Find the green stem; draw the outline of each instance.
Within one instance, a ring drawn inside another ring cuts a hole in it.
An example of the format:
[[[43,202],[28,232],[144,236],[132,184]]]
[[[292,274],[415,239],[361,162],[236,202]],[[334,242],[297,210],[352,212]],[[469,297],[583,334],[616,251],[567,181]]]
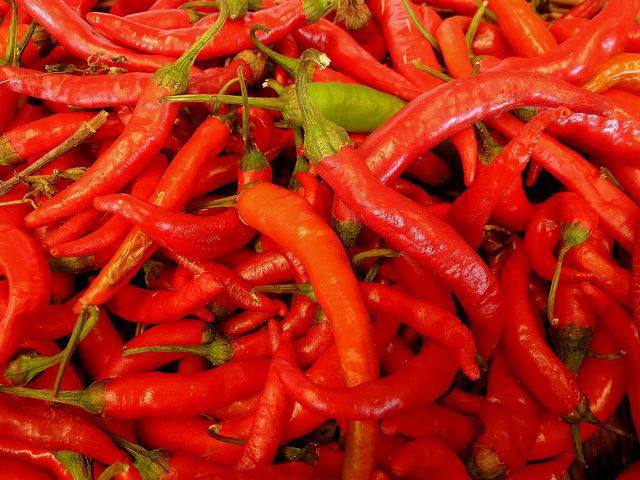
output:
[[[563,259],[565,255],[571,246],[565,243],[564,242],[559,252],[555,270],[553,275],[548,298],[547,310],[548,312],[548,317],[550,324],[554,326],[558,324],[558,319],[555,318],[553,313],[556,293],[559,281]]]
[[[93,459],[75,452],[62,450],[60,451],[53,452],[55,457],[70,473],[73,479],[74,480],[94,480],[93,469]]]
[[[428,73],[437,78],[445,82],[449,82],[455,79],[454,78],[430,67],[421,63],[420,61],[414,59],[413,65],[420,70],[424,72]]]
[[[17,45],[18,43],[17,39],[18,31],[18,4],[13,0],[6,0],[11,6],[12,11],[11,16],[11,21],[8,40],[5,54],[0,59],[0,65],[16,67],[20,67],[20,58]]]
[[[304,295],[311,299],[312,301],[317,302],[313,288],[311,283],[297,283],[294,284],[266,285],[256,286],[251,289],[252,294],[267,292],[272,293],[281,293],[279,294],[287,293],[299,295]]]
[[[289,71],[290,75],[295,76],[299,67],[299,60],[281,54],[268,47],[261,41],[257,37],[256,31],[260,30],[270,34],[271,29],[263,25],[256,24],[251,27],[250,32],[250,37],[258,49],[264,53],[275,62],[282,67]]]
[[[335,156],[343,146],[351,144],[349,136],[345,129],[326,119],[320,112],[311,99],[307,87],[307,70],[314,62],[324,69],[328,65],[330,60],[326,55],[313,49],[307,49],[300,58],[300,64],[295,81],[295,89],[302,118],[305,137],[305,154],[312,163],[316,164],[326,156]]]
[[[58,391],[61,380],[70,358],[78,342],[82,341],[95,325],[99,317],[99,310],[94,305],[89,305],[79,315],[73,331],[65,349],[54,355],[42,357],[35,349],[26,349],[20,350],[17,354],[12,357],[5,368],[4,377],[15,385],[20,386],[29,384],[34,379],[50,367],[60,364],[60,368],[53,388],[53,392]]]
[[[122,353],[123,356],[147,353],[183,353],[199,355],[207,359],[215,366],[219,366],[229,362],[233,359],[233,353],[235,346],[228,338],[220,337],[207,344],[195,345],[160,345],[132,348],[123,348]]]
[[[161,103],[172,102],[191,102],[195,103],[202,102],[214,102],[225,103],[233,105],[242,105],[243,101],[241,97],[236,95],[208,94],[186,94],[184,95],[174,95],[161,97],[157,100]],[[278,98],[250,97],[249,106],[254,107],[281,111],[284,107],[284,102]]]
[[[58,396],[64,376],[72,355],[77,347],[77,344],[85,338],[97,323],[100,316],[100,312],[97,306],[90,304],[85,304],[82,308],[69,340],[64,350],[61,352],[60,365],[52,390],[52,397],[54,401]]]
[[[199,210],[206,209],[222,208],[237,207],[237,195],[232,195],[230,196],[221,198],[214,200],[190,204],[184,207],[181,211],[187,213]]]
[[[442,57],[442,53],[439,45],[436,40],[431,34],[424,26],[417,17],[413,9],[409,4],[408,0],[402,0],[403,5],[409,16],[411,20],[418,29],[429,43],[432,47],[434,51],[438,56]]]
[[[85,273],[96,269],[95,260],[95,254],[89,254],[89,255],[78,257],[51,257],[47,259],[50,268],[53,273],[64,272],[66,273],[79,274]]]
[[[129,465],[125,463],[121,462],[117,462],[107,467],[100,475],[96,480],[110,480],[114,478],[118,475],[122,473],[126,473],[129,469]]]
[[[472,43],[478,28],[480,22],[485,13],[489,1],[484,0],[481,4],[476,12],[472,18],[470,25],[465,34],[466,41],[468,50],[468,54],[470,58],[475,58],[472,48]]]
[[[381,257],[388,258],[393,258],[402,256],[404,252],[401,252],[389,249],[382,248],[380,249],[372,249],[364,251],[352,256],[350,262],[352,269],[356,269],[362,261],[371,258],[377,258]]]
[[[251,139],[250,129],[249,100],[247,89],[244,78],[242,74],[242,67],[238,67],[238,77],[240,82],[243,112],[243,139],[245,150],[239,162],[239,169],[243,172],[264,172],[269,169],[270,163],[265,154],[258,149],[253,143]]]
[[[301,185],[296,176],[298,172],[308,172],[309,168],[309,161],[305,156],[298,153],[298,151],[302,145],[303,141],[303,131],[301,126],[294,125],[293,128],[296,151],[296,158],[295,162],[288,185],[288,190],[297,191],[301,186]]]
[[[149,480],[155,480],[163,478],[169,471],[169,457],[174,454],[164,449],[149,450],[140,445],[130,442],[119,436],[107,430],[103,430],[110,437],[116,446],[125,452],[131,457],[133,465],[137,468],[142,478]]]
[[[312,442],[303,447],[295,447],[283,445],[278,446],[277,453],[290,461],[300,461],[311,465],[315,465],[320,456],[317,451],[321,444],[314,442]],[[212,438],[219,441],[236,445],[243,445],[246,443],[246,439],[233,437],[218,433],[219,427],[218,425],[211,425],[208,430],[208,435]]]
[[[226,0],[218,0],[220,10],[220,14],[212,26],[171,65],[167,65],[161,68],[153,75],[152,80],[160,87],[164,87],[170,90],[174,94],[180,94],[188,91],[189,81],[189,73],[198,55],[203,49],[221,30],[228,16],[228,8]]]
[[[103,416],[105,407],[102,398],[108,380],[94,382],[83,390],[79,390],[61,391],[55,399],[55,402],[75,406],[83,409],[89,413],[96,416]],[[0,386],[0,393],[3,393],[25,398],[29,398],[51,402],[54,402],[53,390],[44,390],[13,386]]]

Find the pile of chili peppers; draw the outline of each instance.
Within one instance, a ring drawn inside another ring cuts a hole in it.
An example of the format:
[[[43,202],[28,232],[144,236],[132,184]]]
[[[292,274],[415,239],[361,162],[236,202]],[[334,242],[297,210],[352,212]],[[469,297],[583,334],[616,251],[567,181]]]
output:
[[[0,473],[3,479],[65,480],[318,479],[390,480],[397,479],[632,479],[640,469],[640,247],[640,0],[586,0],[576,3],[477,0],[216,0],[5,0],[0,6],[0,174]]]

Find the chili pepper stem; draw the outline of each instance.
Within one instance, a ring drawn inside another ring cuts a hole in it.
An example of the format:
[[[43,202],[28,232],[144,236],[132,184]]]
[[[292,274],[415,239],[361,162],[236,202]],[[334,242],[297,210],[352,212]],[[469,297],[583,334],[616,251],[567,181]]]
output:
[[[85,338],[89,332],[97,322],[99,318],[99,310],[92,305],[88,305],[79,316],[66,348],[55,355],[44,357],[40,356],[34,349],[23,350],[18,352],[8,363],[4,373],[4,378],[11,381],[14,385],[19,386],[26,385],[34,379],[45,370],[60,363],[60,368],[53,389],[53,398],[58,390],[71,356],[78,342]]]
[[[108,113],[104,109],[90,120],[86,122],[72,135],[56,147],[29,166],[20,172],[15,174],[15,176],[9,180],[0,183],[0,197],[7,193],[20,182],[22,178],[32,175],[75,147],[81,144],[96,133],[99,128],[106,123]]]
[[[129,466],[125,463],[121,462],[117,462],[107,467],[100,475],[96,480],[109,480],[120,474],[125,473],[129,470]]]
[[[402,0],[402,3],[409,17],[413,23],[418,29],[429,43],[437,56],[442,57],[442,53],[439,45],[437,41],[429,31],[422,24],[417,17],[413,9],[409,4],[408,0]]]
[[[555,300],[555,296],[560,278],[561,269],[564,257],[571,247],[580,245],[590,237],[591,232],[578,223],[568,223],[561,226],[561,238],[563,243],[558,255],[556,266],[552,280],[548,300],[548,317],[551,325],[557,325],[558,321],[553,314]]]
[[[104,410],[104,406],[101,399],[101,395],[104,390],[106,385],[106,380],[93,383],[83,390],[79,390],[61,391],[55,399],[55,402],[76,406],[83,409],[89,413],[96,416],[102,416]],[[0,386],[0,393],[4,393],[16,396],[54,402],[53,390],[41,390],[22,387],[6,386]]]
[[[251,27],[250,32],[250,37],[259,50],[264,53],[279,65],[289,71],[290,75],[295,77],[299,64],[299,60],[281,54],[268,47],[261,41],[257,38],[256,31],[259,30],[270,34],[271,29],[263,25],[256,24]]]
[[[236,95],[208,94],[186,94],[182,95],[174,95],[161,97],[157,100],[161,103],[172,102],[213,102],[226,103],[232,105],[243,105],[243,101],[242,97]],[[250,97],[248,105],[252,107],[281,111],[285,106],[283,101],[278,98],[268,98]]]
[[[172,64],[164,66],[157,70],[151,79],[160,87],[164,87],[177,94],[187,91],[189,84],[189,72],[201,50],[217,35],[226,21],[228,14],[228,6],[226,0],[219,0],[220,14],[212,26]]]
[[[342,146],[352,144],[346,131],[324,117],[313,104],[307,93],[307,76],[299,73],[296,78],[296,92],[300,110],[302,114],[305,137],[304,148],[306,156],[315,164],[328,155],[337,155]],[[304,52],[302,66],[308,67],[315,61],[322,69],[329,65],[329,58],[324,54],[313,49],[309,49]]]
[[[252,294],[265,292],[278,293],[290,293],[298,295],[304,295],[313,301],[317,302],[311,283],[299,283],[297,284],[266,285],[256,286],[251,289]]]
[[[139,471],[142,478],[150,480],[162,478],[169,470],[169,458],[172,454],[165,450],[149,450],[137,444],[130,442],[111,432],[104,430],[117,446],[125,452],[132,458],[132,462]]]
[[[580,429],[580,423],[588,423],[596,426],[615,435],[622,436],[637,442],[637,437],[623,430],[601,421],[591,412],[589,399],[585,395],[581,405],[577,407],[571,414],[565,415],[561,415],[561,419],[570,425],[570,431],[576,459],[579,465],[586,467],[587,465],[582,444]]]
[[[319,457],[318,449],[321,445],[315,442],[312,442],[303,447],[295,447],[284,445],[279,445],[277,450],[280,455],[290,461],[300,461],[314,466]],[[219,441],[236,445],[244,445],[247,439],[228,436],[218,433],[219,425],[214,424],[210,426],[207,433],[212,438]]]
[[[100,315],[99,309],[94,305],[88,304],[83,307],[75,325],[66,347],[61,353],[60,361],[60,365],[52,390],[52,398],[55,400],[59,394],[63,379],[72,355],[76,348],[78,343],[83,340],[98,322]]]
[[[147,353],[182,353],[195,354],[203,357],[210,361],[213,365],[218,366],[225,364],[232,360],[233,356],[234,346],[229,339],[222,337],[203,345],[160,345],[132,348],[124,348],[121,353],[124,356]]]

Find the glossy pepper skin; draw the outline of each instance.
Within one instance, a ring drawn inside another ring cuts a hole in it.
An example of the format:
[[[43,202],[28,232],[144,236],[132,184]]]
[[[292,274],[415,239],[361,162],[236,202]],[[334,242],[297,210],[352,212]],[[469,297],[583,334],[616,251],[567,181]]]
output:
[[[369,316],[347,257],[336,235],[305,199],[277,185],[262,182],[255,184],[240,194],[238,201],[238,210],[243,221],[269,236],[296,255],[305,267],[319,303],[331,321],[343,378],[346,385],[357,385],[378,377],[378,362],[374,351]],[[378,428],[370,423],[351,422],[352,427],[358,431],[352,435],[355,445],[346,447],[350,450],[357,445],[366,450],[371,450]],[[373,467],[372,460],[353,460],[345,461],[345,469],[354,469],[360,475]],[[350,455],[368,457],[374,453],[351,451]],[[372,437],[364,440],[365,432]]]
[[[49,302],[51,295],[51,286],[52,278],[49,266],[42,250],[34,238],[13,225],[6,223],[0,223],[0,266],[6,279],[8,287],[8,302],[0,320],[0,365],[3,365],[16,350],[29,331],[29,320],[34,319],[33,314],[44,309]]]

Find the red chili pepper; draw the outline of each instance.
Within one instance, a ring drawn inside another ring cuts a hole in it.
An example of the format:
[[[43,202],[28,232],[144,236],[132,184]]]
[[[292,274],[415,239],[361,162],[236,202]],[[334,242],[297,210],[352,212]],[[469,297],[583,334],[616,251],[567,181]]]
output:
[[[198,15],[191,12],[187,9],[179,8],[160,10],[151,10],[144,8],[142,10],[124,15],[116,12],[113,7],[110,12],[111,15],[122,16],[136,23],[142,24],[165,30],[177,28],[188,28],[198,19]]]
[[[279,313],[286,314],[286,309],[282,309],[282,303],[277,300],[273,300],[260,293],[254,294],[251,291],[252,285],[238,274],[228,268],[210,261],[195,261],[182,257],[177,257],[179,261],[188,274],[192,276],[201,275],[205,273],[210,273],[217,276],[225,284],[225,289],[221,296],[231,305],[253,311],[264,313]],[[174,288],[178,288],[177,284]]]
[[[548,30],[544,21],[539,17],[535,13],[525,1],[519,0],[490,0],[488,7],[497,17],[499,27],[508,39],[511,46],[518,57],[535,58],[556,48],[558,44],[553,36]]]
[[[436,438],[442,442],[461,458],[465,456],[468,447],[475,438],[483,433],[484,427],[479,418],[462,414],[436,404],[430,404],[420,409],[403,414],[386,417],[381,421],[381,430],[386,435],[399,433],[415,439],[423,437],[429,437]]]
[[[6,395],[0,395],[0,402],[2,429],[0,436],[3,440],[17,441],[33,447],[51,450],[70,450],[97,459],[109,465],[123,460],[127,456],[114,445],[106,434],[86,417],[82,417],[60,408],[52,407],[41,401],[27,398],[19,398]]]
[[[5,132],[0,143],[0,164],[14,164],[27,159],[47,152],[69,137],[83,124],[95,117],[96,113],[92,112],[75,112],[77,113],[56,114],[43,118],[14,129]],[[96,131],[93,137],[97,139],[120,135],[125,127],[115,114],[109,114],[106,123]]]
[[[592,273],[566,267],[562,265],[562,259],[557,260],[554,252],[560,240],[571,246],[577,246],[582,242],[574,242],[569,231],[564,229],[563,225],[579,225],[581,231],[588,235],[593,232],[598,224],[597,212],[579,196],[572,192],[558,192],[553,195],[541,205],[537,209],[528,226],[524,238],[524,244],[530,259],[532,267],[539,275],[548,280],[553,280],[559,262],[562,267],[559,274],[559,280],[588,280],[594,277]]]
[[[515,180],[526,166],[538,137],[550,122],[556,119],[568,116],[570,112],[562,106],[557,109],[548,111],[536,116],[527,124],[528,128],[521,130],[520,135],[516,137],[494,158],[489,166],[475,179],[470,187],[454,200],[447,214],[447,221],[474,249],[478,249],[482,241],[484,228],[497,201]]]
[[[166,291],[151,290],[128,284],[104,304],[110,312],[131,322],[138,323],[153,324],[178,321],[208,304],[211,300],[221,293],[224,287],[221,281],[213,275],[205,274],[195,277],[180,289]]]
[[[115,44],[105,38],[96,31],[70,7],[62,0],[20,0],[19,5],[55,38],[60,41],[66,51],[78,58],[86,59],[100,52],[104,52],[100,59],[110,66],[114,66],[113,58],[125,57],[125,61],[118,64],[118,66],[140,71],[155,71],[164,65],[170,64],[176,59],[169,56],[141,54],[130,49]]]
[[[436,478],[444,479],[453,477],[459,479],[471,479],[459,457],[448,447],[441,440],[430,437],[424,437],[409,442],[398,451],[392,463],[391,467],[396,475],[403,476],[412,470],[425,468]]]
[[[42,206],[27,217],[27,222],[33,226],[43,225],[67,216],[89,206],[97,195],[115,192],[129,181],[159,152],[168,136],[179,109],[178,105],[159,104],[157,100],[161,96],[179,93],[187,89],[188,81],[185,76],[193,63],[194,57],[207,40],[216,35],[225,17],[221,16],[221,22],[211,28],[207,35],[194,44],[175,64],[156,72],[145,88],[142,97],[138,102],[132,118],[127,124],[124,131],[111,146],[78,181]]]
[[[551,350],[542,337],[533,319],[527,298],[528,280],[531,267],[524,247],[522,243],[510,256],[502,270],[500,282],[504,292],[507,306],[507,320],[500,339],[506,355],[510,359],[514,369],[523,382],[541,403],[564,421],[570,424],[572,440],[578,461],[585,463],[579,437],[579,422],[594,423],[602,428],[606,426],[590,411],[589,400],[569,370]]]
[[[603,62],[613,54],[623,50],[628,33],[640,8],[640,2],[633,0],[616,0],[607,4],[602,11],[593,18],[588,29],[583,29],[547,52],[532,58],[511,57],[503,60],[491,70],[518,71],[526,71],[539,73],[563,79],[570,83],[577,84],[586,78]]]
[[[432,402],[445,392],[450,384],[457,367],[452,355],[446,346],[435,340],[429,340],[422,348],[419,354],[403,368],[390,376],[351,387],[325,386],[319,385],[305,376],[299,368],[292,363],[282,359],[274,359],[274,366],[289,395],[311,412],[334,418],[361,419],[378,419],[412,410]],[[437,362],[438,368],[434,370],[432,362]]]
[[[235,207],[230,207],[222,213],[211,217],[175,212],[125,194],[114,194],[95,198],[94,203],[98,209],[118,214],[152,238],[161,245],[177,254],[195,260],[207,260],[232,252],[245,245],[255,236],[255,230],[242,223],[239,219]]]
[[[299,258],[309,275],[318,302],[331,321],[341,364],[341,371],[346,385],[356,385],[378,377],[378,370],[370,330],[370,321],[347,257],[334,233],[321,217],[316,214],[308,202],[294,193],[270,183],[258,183],[244,191],[238,198],[239,216],[247,223],[272,238]],[[372,468],[372,442],[378,429],[369,422],[359,425],[352,423],[358,431],[348,442],[349,459],[345,461],[345,472],[351,471],[359,476]],[[310,233],[315,238],[313,248],[299,242],[300,238],[306,238]],[[336,298],[336,291],[332,286],[335,281],[340,283],[340,298]],[[358,453],[358,459],[352,457],[354,447],[365,449]],[[329,276],[335,280],[329,284],[325,282]],[[354,356],[355,351],[358,358],[356,363]],[[368,439],[364,435],[372,435]]]
[[[155,191],[149,199],[150,203],[172,210],[178,210],[186,204],[191,195],[191,188],[196,182],[197,175],[205,161],[220,152],[230,133],[230,129],[224,120],[216,116],[211,116],[200,125],[185,147],[180,150],[156,186]],[[101,304],[110,298],[132,278],[142,264],[156,250],[152,237],[135,226],[123,241],[109,264],[103,268],[98,276],[79,300],[78,305],[85,303]],[[99,198],[94,197],[95,202],[100,202]]]
[[[414,60],[418,60],[423,64],[435,69],[439,68],[433,47],[413,23],[401,0],[393,0],[384,2],[374,1],[369,4],[372,15],[381,23],[385,41],[390,53],[394,67],[408,80],[422,90],[429,90],[443,82],[433,76],[418,69],[413,64]]]
[[[391,288],[368,282],[360,282],[359,286],[367,308],[372,315],[381,314],[395,317],[428,337],[437,339],[452,349],[459,365],[468,377],[474,379],[479,378],[479,368],[475,361],[475,347],[472,336],[465,326],[453,314],[435,304],[424,302],[403,294]]]
[[[530,452],[534,445],[538,434],[538,427],[544,408],[529,392],[520,380],[501,348],[497,348],[492,355],[488,380],[486,401],[482,404],[479,417],[484,427],[484,432],[471,443],[465,462],[468,470],[473,478],[482,478],[486,476],[509,476],[525,465]]]
[[[136,348],[161,345],[191,345],[201,343],[205,344],[213,341],[214,337],[204,321],[197,319],[185,319],[178,322],[161,324],[147,330],[136,336],[125,344],[108,361],[100,371],[97,380],[101,380],[123,376],[135,373],[141,373],[154,370],[173,361],[185,357],[185,353],[141,353],[134,355],[123,354],[123,352]]]
[[[525,385],[533,385],[533,376],[538,377],[534,391],[537,398],[557,415],[568,415],[582,402],[583,396],[575,381],[564,365],[555,356],[540,336],[529,307],[527,296],[530,269],[529,258],[523,244],[520,244],[510,256],[502,270],[500,280],[504,292],[508,312],[507,319],[501,340],[505,353]],[[519,319],[516,323],[514,315]]]
[[[167,450],[188,455],[221,465],[234,466],[242,452],[242,446],[217,440],[207,435],[208,428],[215,422],[201,416],[184,417],[168,416],[139,418],[135,420],[136,436],[139,442],[151,448]],[[225,422],[221,422],[218,434],[238,438],[240,438],[236,431],[227,428]],[[250,428],[251,417],[246,420]]]
[[[113,216],[95,230],[82,237],[49,247],[50,253],[56,257],[78,257],[111,248],[115,249],[118,240],[122,240],[131,228],[131,224],[121,217]],[[133,181],[130,194],[136,198],[148,198],[153,192],[157,183],[164,173],[168,165],[167,157],[158,153],[141,171]]]
[[[87,15],[87,21],[98,31],[111,40],[151,54],[178,57],[217,20],[218,14],[210,15],[190,27],[165,30],[136,23],[126,18],[99,12],[92,12]],[[270,9],[247,13],[242,19],[228,23],[222,28],[220,37],[215,38],[209,42],[198,55],[198,60],[211,59],[236,54],[243,50],[253,49],[254,45],[250,38],[249,31],[252,24],[261,24],[270,28],[271,32],[263,41],[274,42],[285,36],[299,24],[306,20],[301,1],[287,2]]]
[[[612,296],[623,305],[631,308],[633,304],[633,284],[632,273],[628,270],[619,266],[613,258],[609,255],[604,254],[598,251],[596,246],[592,244],[587,240],[585,243],[569,250],[567,260],[582,270],[593,273],[593,277],[589,281],[604,292]]]
[[[262,392],[255,412],[251,429],[243,448],[242,454],[236,465],[236,469],[245,470],[251,470],[263,465],[273,464],[280,440],[282,427],[285,421],[287,395],[274,370],[271,366],[267,374],[265,387]],[[284,334],[275,321],[269,321],[270,344],[273,351],[273,358],[281,357],[295,362],[296,353],[293,348],[290,333]]]
[[[387,238],[397,248],[426,263],[442,276],[461,301],[472,319],[472,330],[480,356],[488,358],[499,337],[502,321],[501,293],[486,266],[472,249],[447,225],[429,214],[425,210],[388,187],[381,184],[372,174],[363,159],[349,144],[347,134],[336,133],[335,124],[327,123],[322,124],[326,131],[318,130],[320,119],[318,110],[309,111],[312,105],[305,105],[306,115],[315,114],[316,118],[304,120],[306,136],[313,134],[334,139],[330,152],[310,149],[316,140],[305,140],[305,152],[320,174],[348,206],[363,218],[367,225]],[[439,250],[441,255],[433,256],[424,253]],[[299,77],[296,82],[302,90],[305,84]],[[473,286],[464,282],[473,278]],[[478,291],[480,277],[482,291]],[[397,225],[408,225],[400,230]]]
[[[291,32],[301,48],[314,48],[326,54],[331,60],[337,69],[367,84],[376,89],[406,100],[417,97],[422,91],[413,85],[403,77],[377,61],[361,47],[348,33],[324,18],[320,18],[316,23],[295,29]],[[359,62],[353,62],[356,57]]]
[[[640,338],[635,322],[615,299],[587,282],[580,285],[586,296],[587,304],[593,309],[600,319],[606,323],[620,349],[625,352],[623,359],[627,380],[627,388],[632,414],[633,421],[636,426],[640,424],[638,409],[640,407],[638,385],[638,376],[640,372]]]
[[[117,419],[133,419],[149,416],[169,415],[188,416],[206,413],[210,409],[216,408],[259,391],[263,388],[269,361],[262,359],[230,362],[214,369],[199,373],[187,375],[174,373],[148,372],[98,381],[81,391],[61,391],[55,400],[63,403],[78,406],[99,417],[111,417]],[[45,399],[51,399],[51,392],[15,387],[0,387],[0,391],[4,392],[8,389],[15,388],[11,393],[21,396],[29,396]],[[209,395],[213,391],[217,392],[215,396]]]
[[[480,409],[485,399],[484,396],[468,392],[457,387],[454,387],[447,395],[437,401],[437,404],[448,408],[464,415],[473,416],[479,416]]]
[[[26,320],[32,315],[42,310],[49,302],[51,294],[51,271],[41,248],[32,237],[13,225],[5,223],[0,223],[0,266],[8,282],[8,303],[0,321],[0,365],[4,364],[17,349],[20,343],[28,334],[30,326]]]
[[[460,129],[503,111],[521,106],[565,106],[573,112],[584,112],[599,115],[611,112],[612,106],[607,100],[578,89],[551,77],[511,72],[488,72],[482,75],[476,75],[451,81],[421,95],[419,99],[410,103],[391,119],[369,136],[358,150],[365,158],[374,175],[384,183],[399,175],[416,157]],[[413,131],[411,141],[399,133]],[[450,111],[454,105],[457,111]]]
[[[22,462],[51,477],[57,480],[72,480],[71,472],[55,457],[54,453],[49,450],[32,447],[28,446],[21,442],[16,442],[2,439],[0,442],[0,455],[3,459],[10,459]],[[11,471],[8,473],[15,473]]]
[[[407,167],[406,172],[416,177],[427,184],[437,186],[445,185],[449,183],[453,175],[452,168],[450,164],[430,150],[428,150],[418,157]],[[357,150],[360,147],[356,144],[354,144]]]
[[[634,202],[607,179],[600,178],[600,171],[575,151],[569,148],[547,135],[542,134],[532,154],[532,158],[538,162],[557,179],[571,191],[579,195],[591,205],[599,214],[599,221],[612,236],[628,251],[634,251],[638,230],[636,226],[640,223],[640,210]],[[507,115],[501,115],[487,120],[487,124],[494,127],[499,131],[511,137],[522,128],[522,122],[513,116]]]
[[[624,363],[623,358],[595,358],[587,355],[582,363],[578,375],[578,383],[585,394],[590,400],[592,412],[605,422],[614,413],[627,393]],[[541,423],[537,442],[529,457],[531,461],[546,459],[560,454],[572,448],[570,427],[560,420],[550,412],[546,412]],[[598,321],[595,327],[594,338],[589,350],[599,354],[608,355],[619,353],[619,349],[609,330],[604,322]],[[580,429],[582,441],[585,441],[597,432],[600,428],[589,424],[582,424]]]

